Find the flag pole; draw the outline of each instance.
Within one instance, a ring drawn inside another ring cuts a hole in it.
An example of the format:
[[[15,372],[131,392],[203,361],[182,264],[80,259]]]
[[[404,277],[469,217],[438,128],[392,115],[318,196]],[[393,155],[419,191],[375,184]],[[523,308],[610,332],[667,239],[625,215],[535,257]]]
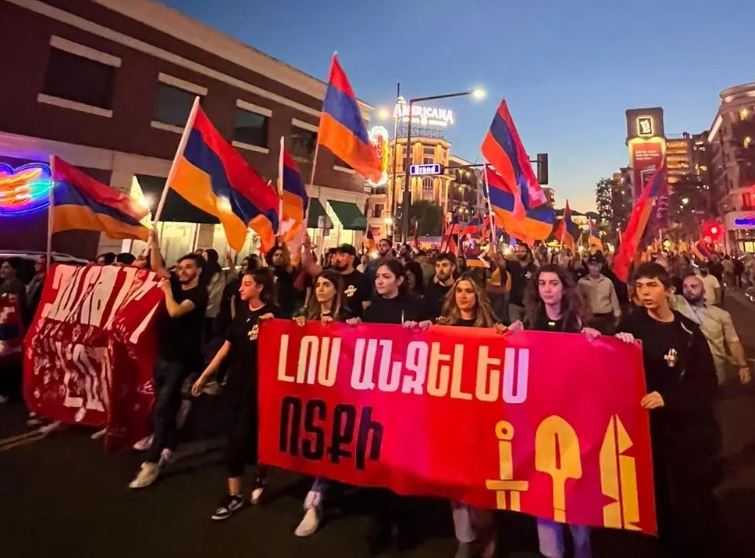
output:
[[[48,224],[47,235],[46,258],[46,265],[48,270],[52,263],[51,259],[52,251],[52,238],[54,222],[54,217],[53,213],[54,205],[55,172],[54,167],[55,156],[51,154],[49,158],[49,163],[51,174],[51,184],[48,193],[49,200],[48,207]]]
[[[483,176],[485,187],[485,192],[489,215],[489,224],[491,228],[491,241],[493,245],[493,253],[497,255],[498,251],[496,229],[494,215],[492,209],[492,205],[490,197],[489,185],[487,171],[487,164],[483,164]]]
[[[277,235],[279,238],[283,235],[281,233],[283,214],[283,207],[282,196],[283,190],[284,144],[284,136],[280,136],[280,141],[279,151],[278,174],[279,172],[278,183],[279,208],[278,215],[278,228]]]
[[[200,97],[196,96],[182,135],[167,178],[165,184],[162,194],[153,218],[153,224],[160,220],[169,189],[170,189],[177,170],[178,162],[184,151],[199,107]]]

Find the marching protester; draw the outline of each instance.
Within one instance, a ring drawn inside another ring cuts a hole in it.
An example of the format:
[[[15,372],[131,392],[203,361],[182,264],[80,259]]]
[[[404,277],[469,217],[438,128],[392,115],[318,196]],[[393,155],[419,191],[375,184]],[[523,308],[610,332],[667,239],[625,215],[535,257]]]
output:
[[[448,253],[440,253],[435,260],[435,272],[432,280],[426,289],[424,295],[424,302],[432,319],[436,319],[440,317],[442,312],[442,308],[447,294],[454,283],[454,276],[456,272],[456,264],[455,257]]]
[[[358,271],[354,268],[357,258],[357,253],[355,247],[349,244],[343,244],[334,251],[333,261],[334,267],[341,276],[342,281],[344,285],[345,303],[349,311],[352,316],[361,316],[365,308],[369,305],[372,292],[371,286],[366,276],[362,273]]]
[[[195,254],[188,254],[179,259],[174,273],[170,274],[165,270],[156,231],[152,231],[150,236],[152,269],[163,279],[161,287],[165,295],[165,307],[158,317],[156,326],[157,338],[157,355],[153,371],[155,398],[152,417],[154,432],[151,444],[140,470],[129,486],[134,489],[147,487],[154,483],[164,466],[168,462],[177,443],[177,415],[182,404],[181,387],[186,378],[201,366],[201,345],[203,320],[207,303],[207,289],[200,282],[205,260]]]
[[[701,280],[704,287],[704,300],[706,304],[712,306],[722,304],[722,287],[718,278],[710,272],[708,265],[701,265],[700,270]]]
[[[115,263],[116,258],[116,254],[112,252],[108,252],[99,255],[96,259],[96,263],[102,265],[111,265]]]
[[[693,273],[690,273],[683,278],[683,294],[674,296],[671,300],[671,307],[697,324],[708,342],[713,358],[719,385],[725,382],[727,374],[727,366],[730,361],[737,367],[739,378],[742,384],[748,384],[751,380],[751,372],[745,357],[744,349],[740,341],[729,312],[719,307],[706,304],[704,297],[704,286],[701,277]]]
[[[518,244],[515,250],[516,261],[506,261],[506,269],[511,277],[511,286],[509,294],[509,318],[513,322],[523,319],[524,314],[524,297],[526,286],[538,270],[534,263],[532,253],[528,246],[524,244]]]
[[[308,298],[301,315],[296,318],[297,323],[302,326],[308,321],[319,321],[324,324],[330,323],[334,321],[344,321],[350,314],[347,298],[344,291],[343,275],[334,270],[324,270],[317,276],[312,292]],[[299,537],[307,537],[317,532],[322,516],[324,494],[328,487],[328,483],[325,479],[317,478],[314,482],[305,499],[304,506],[305,514],[295,531],[295,535]]]
[[[33,318],[40,301],[47,271],[47,260],[46,256],[39,256],[34,263],[34,267],[35,273],[26,288],[26,323],[30,323]]]
[[[720,436],[713,412],[713,403],[716,392],[716,371],[710,349],[699,327],[692,321],[673,311],[670,302],[672,284],[668,272],[657,263],[643,263],[635,272],[633,282],[636,296],[642,306],[627,316],[619,327],[619,337],[626,341],[641,340],[648,393],[640,403],[650,412],[656,504],[660,541],[669,555],[676,557],[714,556],[713,536],[715,528],[715,500],[713,494],[716,476],[714,461],[719,450]]]
[[[276,246],[270,253],[267,263],[272,269],[275,279],[275,290],[277,298],[276,302],[279,308],[281,317],[292,318],[294,311],[301,305],[300,296],[296,291],[294,286],[295,276],[295,270],[291,263],[291,258],[287,246]]]
[[[499,333],[505,333],[506,327],[499,323],[493,311],[485,291],[471,275],[465,273],[455,281],[446,299],[442,315],[438,320],[438,325],[485,328],[494,328]],[[477,556],[491,557],[495,551],[495,535],[491,512],[477,508],[458,502],[452,502],[453,520],[458,546],[455,558],[469,558]]]
[[[257,365],[259,325],[261,321],[273,318],[275,296],[273,278],[267,270],[257,270],[243,275],[239,292],[243,304],[231,325],[225,342],[192,387],[192,394],[198,396],[224,360],[228,359],[229,367],[226,382],[230,414],[227,455],[228,492],[222,499],[212,516],[212,520],[226,520],[243,507],[247,501],[242,494],[242,480],[246,463],[257,467],[254,485],[249,501],[254,505],[258,503],[264,491],[264,475],[257,462],[258,436],[258,377]]]
[[[571,275],[567,270],[556,264],[547,264],[535,272],[534,279],[527,288],[525,296],[524,318],[522,322],[511,324],[509,331],[513,332],[523,329],[552,332],[583,333],[592,339],[600,336],[600,331],[583,326],[589,322],[589,312],[583,304]],[[540,552],[548,558],[563,558],[565,550],[564,533],[567,525],[544,519],[538,519],[537,524]],[[590,527],[568,524],[573,539],[575,558],[589,558],[591,554]]]
[[[430,316],[420,299],[412,296],[407,292],[404,266],[397,260],[391,258],[379,265],[376,271],[375,288],[376,293],[361,319],[353,317],[346,322],[354,326],[361,321],[368,323],[401,324],[408,329],[418,327],[425,329],[431,324]],[[409,533],[407,526],[407,511],[399,496],[387,489],[372,489],[372,497],[373,513],[368,540],[370,555],[378,555],[394,542],[404,540]]]
[[[219,253],[214,249],[210,248],[205,251],[206,266],[203,275],[203,283],[206,285],[208,293],[208,299],[203,328],[204,340],[206,344],[212,338],[213,332],[213,324],[220,312],[221,305],[224,291],[227,282],[227,278],[219,262]]]
[[[588,275],[579,280],[577,284],[579,293],[591,312],[592,317],[589,325],[605,335],[611,335],[615,333],[615,329],[621,317],[621,309],[613,283],[603,274],[604,260],[602,254],[596,253],[587,258]]]
[[[113,263],[117,266],[129,266],[134,264],[136,260],[136,256],[128,252],[124,252],[116,255],[115,259]]]
[[[405,272],[407,289],[410,294],[417,297],[422,297],[424,293],[424,280],[422,267],[417,261],[408,261],[405,265]]]
[[[388,261],[395,258],[395,255],[393,251],[392,238],[388,237],[389,238],[382,238],[377,242],[378,258],[374,260],[369,261],[364,272],[371,285],[373,285],[376,277],[379,266]]]
[[[6,294],[15,295],[18,299],[19,308],[23,310],[26,306],[26,288],[23,282],[17,276],[21,263],[19,259],[15,258],[9,258],[0,265],[0,295]]]

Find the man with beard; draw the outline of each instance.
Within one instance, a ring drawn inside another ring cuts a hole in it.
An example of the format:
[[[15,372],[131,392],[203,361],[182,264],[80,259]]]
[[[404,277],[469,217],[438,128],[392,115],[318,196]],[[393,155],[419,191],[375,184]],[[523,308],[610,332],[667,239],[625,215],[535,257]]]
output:
[[[522,320],[524,316],[524,295],[526,288],[530,281],[537,271],[537,268],[534,263],[531,251],[527,245],[523,244],[518,244],[515,251],[516,261],[507,261],[506,268],[511,277],[511,287],[509,295],[509,317],[512,323]]]
[[[348,318],[361,317],[364,310],[369,306],[372,293],[372,289],[365,275],[356,270],[354,266],[357,258],[357,253],[355,247],[349,244],[343,244],[335,249],[332,261],[335,268],[341,276],[344,286],[345,303],[348,310]]]
[[[683,295],[676,295],[672,300],[672,307],[699,326],[709,345],[713,358],[719,385],[723,384],[726,378],[727,363],[730,361],[737,367],[739,378],[742,384],[748,384],[751,379],[751,372],[746,360],[744,350],[736,331],[730,313],[722,308],[707,304],[704,299],[704,287],[702,279],[694,273],[688,273],[683,280],[682,289]]]
[[[390,237],[387,238],[382,238],[377,242],[377,247],[379,255],[378,259],[371,260],[364,271],[371,288],[373,288],[378,268],[384,263],[395,258],[392,247],[392,241]]]
[[[290,254],[288,250],[285,246],[276,246],[272,251],[268,261],[273,271],[275,281],[276,303],[280,310],[279,316],[282,318],[289,318],[293,316],[295,310],[303,304],[303,294],[298,292],[295,288],[294,284],[295,280],[295,271],[290,261]]]
[[[157,355],[153,371],[154,395],[155,399],[152,420],[154,431],[153,440],[138,474],[129,486],[134,489],[150,486],[158,477],[163,467],[169,460],[177,442],[177,415],[181,405],[181,391],[183,383],[191,373],[201,368],[202,362],[201,346],[202,328],[208,297],[206,286],[199,284],[205,259],[195,254],[187,254],[178,260],[174,273],[169,274],[164,267],[156,232],[152,231],[150,239],[152,268],[163,280],[160,286],[165,293],[165,305],[156,321],[157,345]]]
[[[714,463],[720,448],[720,433],[713,414],[713,404],[716,393],[716,373],[708,343],[696,324],[671,309],[669,300],[672,295],[672,284],[668,272],[658,263],[644,263],[637,268],[634,281],[635,295],[641,306],[624,319],[617,336],[624,341],[641,340],[648,394],[639,402],[650,414],[656,504],[660,542],[669,556],[689,558],[714,556],[715,502],[713,491],[717,477]]]
[[[435,320],[441,316],[446,295],[454,283],[454,275],[456,271],[455,257],[448,253],[443,253],[438,255],[435,261],[434,272],[434,276],[424,293],[424,302],[433,320]]]

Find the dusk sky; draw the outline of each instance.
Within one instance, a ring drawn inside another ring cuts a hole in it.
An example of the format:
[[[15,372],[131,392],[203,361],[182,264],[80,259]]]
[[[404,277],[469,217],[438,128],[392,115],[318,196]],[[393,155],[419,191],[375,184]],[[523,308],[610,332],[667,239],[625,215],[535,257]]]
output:
[[[708,130],[718,107],[718,93],[729,86],[755,81],[755,61],[752,44],[752,0],[620,2],[592,0],[515,2],[504,0],[416,0],[372,2],[337,0],[322,1],[282,0],[226,0],[217,4],[203,0],[164,0],[178,10],[321,79],[326,79],[330,55],[336,50],[358,96],[376,107],[392,107],[397,80],[406,98],[454,92],[481,85],[489,92],[483,103],[464,98],[438,105],[454,109],[457,123],[446,133],[454,153],[473,161],[478,160],[480,143],[501,98],[505,97],[531,158],[538,152],[550,153],[550,185],[556,189],[559,207],[568,198],[572,207],[584,211],[594,207],[594,183],[627,164],[624,110],[631,107],[663,106],[667,134]]]

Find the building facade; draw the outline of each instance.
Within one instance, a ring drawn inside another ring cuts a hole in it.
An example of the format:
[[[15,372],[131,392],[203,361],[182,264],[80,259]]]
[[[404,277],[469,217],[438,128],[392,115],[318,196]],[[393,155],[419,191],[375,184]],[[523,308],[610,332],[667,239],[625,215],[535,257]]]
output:
[[[324,149],[319,150],[315,180],[310,182],[320,110],[327,84],[261,52],[151,0],[0,0],[0,49],[8,54],[0,80],[0,188],[21,165],[45,163],[53,153],[80,167],[102,181],[136,196],[153,209],[158,201],[193,100],[199,95],[202,107],[219,130],[266,180],[276,181],[281,136],[300,165],[311,199],[309,226],[315,241],[326,247],[341,242],[358,242],[366,225],[363,213],[367,198],[363,179]],[[214,218],[195,209],[172,191],[168,195],[161,225],[163,245],[168,261],[197,246],[226,250],[224,233]],[[0,248],[45,249],[47,212],[4,207],[0,195]],[[135,248],[88,231],[55,234],[53,249],[88,258],[100,251]],[[363,117],[367,119],[372,107],[360,102]],[[255,244],[254,234],[249,232],[247,249]]]
[[[726,246],[728,250],[740,253],[747,252],[755,252],[755,82],[728,88],[720,93],[720,104],[707,139],[709,152],[711,189],[724,225]]]

